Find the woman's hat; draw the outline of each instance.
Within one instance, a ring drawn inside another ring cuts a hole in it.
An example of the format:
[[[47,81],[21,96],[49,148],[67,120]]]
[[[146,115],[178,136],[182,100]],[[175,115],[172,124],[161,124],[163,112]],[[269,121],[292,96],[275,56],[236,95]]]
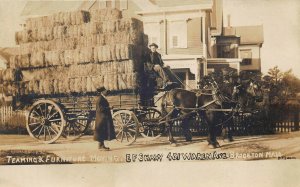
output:
[[[154,46],[157,48],[158,48],[158,45],[154,43],[153,43],[149,45],[149,47]]]

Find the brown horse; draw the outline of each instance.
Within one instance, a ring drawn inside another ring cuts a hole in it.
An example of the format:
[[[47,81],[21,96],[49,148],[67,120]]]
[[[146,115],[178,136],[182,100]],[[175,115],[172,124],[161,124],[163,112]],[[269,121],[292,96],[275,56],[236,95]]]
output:
[[[188,135],[189,129],[189,122],[195,115],[199,115],[202,122],[206,123],[208,126],[208,143],[211,148],[216,148],[220,146],[216,139],[217,126],[222,124],[224,138],[228,139],[229,141],[233,141],[230,125],[233,125],[232,117],[235,111],[233,110],[230,112],[223,112],[219,109],[232,109],[238,106],[237,103],[225,97],[218,85],[213,78],[209,78],[206,83],[208,89],[197,90],[193,91],[189,91],[182,89],[174,89],[166,93],[162,98],[162,102],[161,107],[163,116],[166,116],[162,119],[166,121],[166,126],[168,127],[168,131],[169,139],[170,143],[175,144],[175,142],[172,133],[172,126],[175,119],[182,120],[182,126],[183,132],[187,140],[191,139],[190,135]],[[246,84],[240,88],[234,88],[240,90],[237,97],[244,98],[251,98],[255,98],[260,95],[256,85],[257,84],[251,83]]]
[[[216,126],[219,122],[220,116],[220,112],[212,111],[215,109],[221,109],[221,104],[216,92],[214,90],[202,92],[198,91],[197,92],[193,91],[189,91],[182,89],[177,88],[170,91],[165,94],[162,99],[162,113],[166,122],[166,126],[168,127],[168,132],[169,140],[171,144],[176,144],[172,134],[172,130],[173,120],[179,117],[182,121],[183,127],[183,131],[185,135],[188,130],[188,123],[193,116],[199,115],[203,122],[207,123],[209,131],[208,134],[208,143],[211,148],[216,148],[220,146],[216,139]]]

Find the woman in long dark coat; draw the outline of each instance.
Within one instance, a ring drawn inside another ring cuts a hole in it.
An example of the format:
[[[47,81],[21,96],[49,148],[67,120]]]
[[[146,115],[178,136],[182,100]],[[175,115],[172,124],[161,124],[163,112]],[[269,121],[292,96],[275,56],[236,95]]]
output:
[[[103,87],[100,88],[96,90],[100,93],[100,95],[97,100],[96,103],[96,116],[95,125],[94,140],[99,142],[99,149],[102,150],[109,150],[109,148],[104,145],[104,141],[107,140],[111,140],[116,139],[116,137],[113,123],[112,116],[110,110],[109,104],[105,96],[107,96],[109,91],[107,90]]]

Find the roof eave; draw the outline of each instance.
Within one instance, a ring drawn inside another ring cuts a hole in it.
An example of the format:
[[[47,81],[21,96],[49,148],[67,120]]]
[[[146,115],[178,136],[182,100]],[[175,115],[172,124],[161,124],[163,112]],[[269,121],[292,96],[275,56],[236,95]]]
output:
[[[165,13],[172,12],[176,12],[193,11],[197,11],[201,10],[205,11],[206,10],[210,10],[212,9],[212,5],[210,4],[204,4],[206,5],[202,5],[196,6],[197,5],[190,6],[186,6],[168,7],[161,7],[156,9],[144,11],[138,11],[135,13],[139,15],[154,14]]]

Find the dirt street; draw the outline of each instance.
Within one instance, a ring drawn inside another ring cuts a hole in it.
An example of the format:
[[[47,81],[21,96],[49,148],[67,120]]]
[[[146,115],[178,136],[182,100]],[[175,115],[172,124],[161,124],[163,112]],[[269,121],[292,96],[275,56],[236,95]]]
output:
[[[125,146],[116,141],[106,142],[112,151],[101,151],[97,150],[97,142],[93,141],[92,136],[85,136],[75,141],[68,141],[61,138],[56,144],[44,144],[37,142],[29,136],[23,135],[0,135],[0,157],[2,157],[0,164],[44,164],[44,162],[48,164],[61,163],[103,163],[136,162],[161,162],[219,160],[246,160],[287,159],[295,159],[300,158],[300,132],[294,132],[290,133],[258,136],[251,136],[235,137],[235,141],[227,143],[219,140],[221,147],[216,149],[209,149],[206,141],[206,137],[194,137],[192,142],[185,142],[182,137],[177,137],[177,146],[174,147],[169,144],[166,137],[161,137],[155,140],[149,140],[142,138],[138,138],[136,142],[129,146]],[[26,157],[43,156],[43,162],[32,163],[32,160],[18,160],[18,158]]]

